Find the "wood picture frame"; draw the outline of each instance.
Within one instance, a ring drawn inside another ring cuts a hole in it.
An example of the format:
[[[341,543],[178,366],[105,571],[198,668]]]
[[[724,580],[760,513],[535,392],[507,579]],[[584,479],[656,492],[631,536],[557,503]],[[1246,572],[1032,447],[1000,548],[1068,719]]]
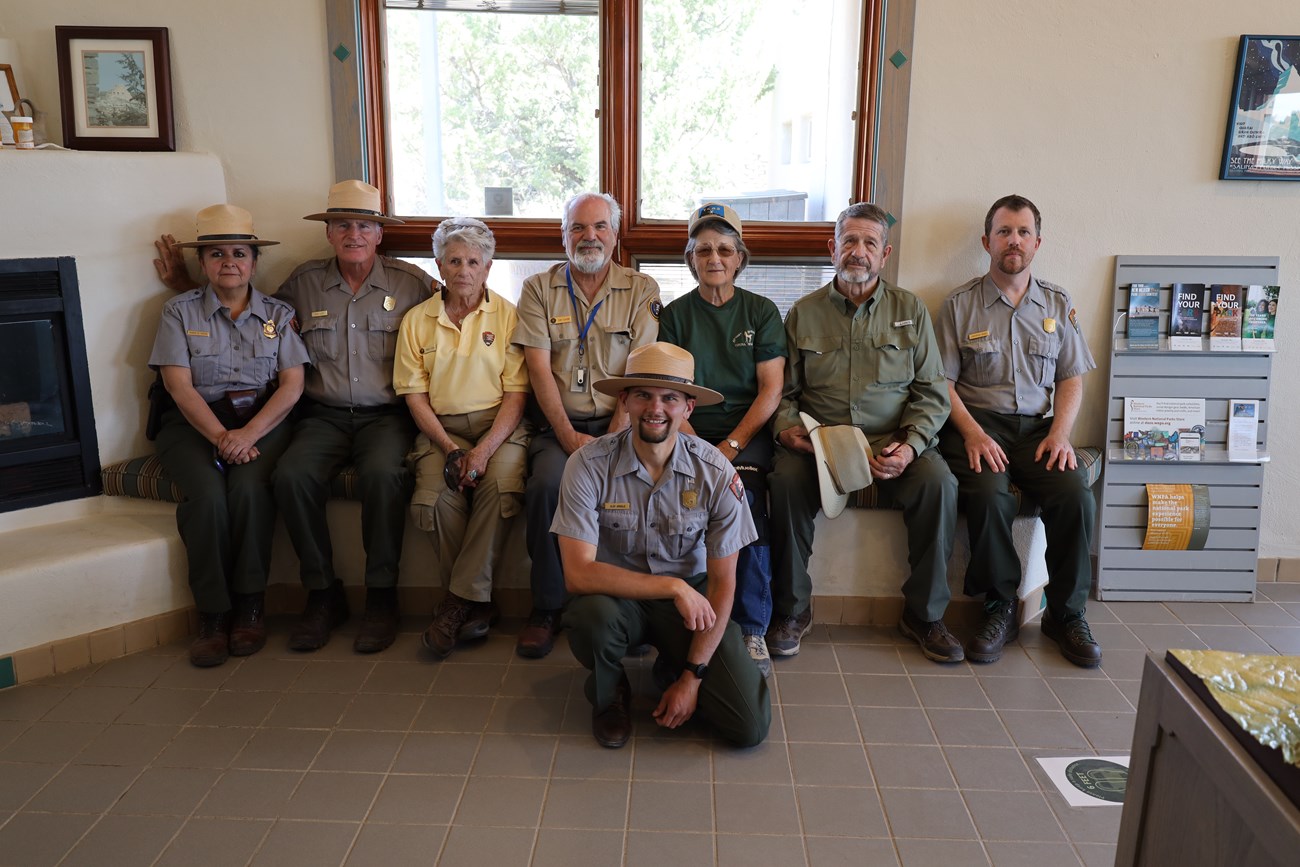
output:
[[[175,140],[168,29],[164,27],[99,27],[55,26],[64,145],[71,149],[111,151],[175,151]]]
[[[0,63],[0,112],[14,113],[17,109],[21,97],[17,85],[12,66],[8,64]]]
[[[1223,180],[1281,180],[1300,181],[1300,36],[1241,35],[1240,39],[1219,178]]]

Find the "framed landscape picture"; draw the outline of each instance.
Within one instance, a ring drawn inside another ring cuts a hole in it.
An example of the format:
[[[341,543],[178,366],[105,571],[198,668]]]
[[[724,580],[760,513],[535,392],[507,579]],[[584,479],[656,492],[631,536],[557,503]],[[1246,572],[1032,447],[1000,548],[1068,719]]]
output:
[[[1300,180],[1300,68],[1300,36],[1271,36],[1243,35],[1240,39],[1233,92],[1229,111],[1220,178],[1226,180]]]
[[[161,27],[55,27],[64,145],[75,150],[175,151],[168,31]]]

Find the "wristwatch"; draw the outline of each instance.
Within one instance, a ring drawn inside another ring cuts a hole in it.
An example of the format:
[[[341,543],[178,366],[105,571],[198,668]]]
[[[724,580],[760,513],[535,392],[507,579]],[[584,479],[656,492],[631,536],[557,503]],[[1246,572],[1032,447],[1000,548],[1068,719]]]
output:
[[[707,673],[709,666],[705,663],[693,664],[688,662],[683,666],[683,670],[691,672],[697,679],[702,681]]]
[[[734,439],[728,439],[724,442],[739,453],[741,449],[740,443]]]

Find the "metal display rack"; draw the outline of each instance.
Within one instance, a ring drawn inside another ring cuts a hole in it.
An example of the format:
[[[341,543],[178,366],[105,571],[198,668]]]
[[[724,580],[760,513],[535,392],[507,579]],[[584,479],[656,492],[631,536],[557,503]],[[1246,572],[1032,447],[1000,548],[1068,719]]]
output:
[[[1272,353],[1209,351],[1207,338],[1201,350],[1169,350],[1167,338],[1171,288],[1173,283],[1279,285],[1279,257],[1117,256],[1113,296],[1114,323],[1109,381],[1107,440],[1098,544],[1098,598],[1105,600],[1161,600],[1252,601],[1256,585],[1264,462],[1268,462],[1267,441]],[[1201,461],[1146,459],[1126,460],[1123,448],[1124,399],[1129,397],[1205,399],[1206,427]],[[1142,549],[1147,523],[1147,483],[1207,485],[1210,493],[1210,531],[1203,550],[1175,551]],[[1122,323],[1128,309],[1129,286],[1135,282],[1161,285],[1160,350],[1129,350]],[[1250,459],[1230,459],[1226,448],[1229,404],[1233,400],[1259,400],[1256,452]]]

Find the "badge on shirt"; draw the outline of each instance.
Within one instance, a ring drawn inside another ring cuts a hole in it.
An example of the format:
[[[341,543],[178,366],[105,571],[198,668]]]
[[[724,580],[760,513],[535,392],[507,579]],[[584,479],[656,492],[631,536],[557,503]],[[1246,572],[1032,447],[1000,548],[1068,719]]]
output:
[[[659,321],[661,310],[662,312],[662,305],[658,298],[649,302],[649,311],[656,322]]]
[[[983,331],[970,333],[966,336],[968,341],[986,338],[991,334],[987,329]]]
[[[1055,319],[1050,317],[1043,320],[1043,328],[1046,333],[1051,334],[1055,332],[1057,323]]]
[[[210,332],[206,331],[191,330],[187,330],[186,333],[187,336],[205,337],[210,337]]]
[[[262,327],[262,332],[265,338],[275,338],[277,334],[276,324],[273,318],[265,321]]]
[[[563,316],[559,316],[551,317],[549,321],[551,325],[566,324],[572,322],[572,317],[567,315]]]
[[[729,485],[730,490],[741,503],[745,502],[744,487],[738,474],[733,472],[733,477]]]
[[[485,331],[480,334],[485,345],[490,347],[495,342],[495,334],[490,331]]]
[[[689,509],[694,509],[698,502],[698,493],[693,490],[686,490],[681,493],[681,503],[684,508]]]
[[[382,304],[384,310],[390,312],[394,310],[396,305],[396,300],[394,296],[388,295],[384,297]]]
[[[617,502],[604,502],[601,507],[605,510],[630,510],[630,503],[626,502],[621,503]]]
[[[323,318],[329,315],[329,310],[315,310],[311,312],[311,318]]]
[[[892,327],[897,328],[911,326],[915,323],[912,319],[907,319],[905,320],[895,321]]]

